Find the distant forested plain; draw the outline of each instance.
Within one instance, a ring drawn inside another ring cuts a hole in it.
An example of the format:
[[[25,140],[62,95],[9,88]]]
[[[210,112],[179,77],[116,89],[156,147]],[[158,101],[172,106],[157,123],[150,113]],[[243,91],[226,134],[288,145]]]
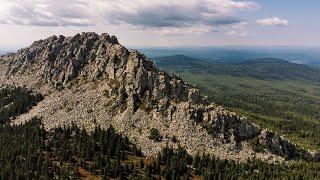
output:
[[[275,131],[283,135],[295,143],[307,149],[316,149],[320,151],[320,70],[309,66],[291,63],[282,59],[270,58],[262,58],[233,63],[217,63],[200,60],[181,55],[153,58],[153,59],[160,68],[175,74],[192,83],[198,85],[202,92],[214,100],[218,105],[222,105],[242,115],[246,116],[252,121],[264,127]]]
[[[182,47],[168,48],[162,47],[156,48],[139,48],[140,51],[144,53],[151,58],[178,55],[183,55],[198,59],[205,60],[210,62],[227,63],[234,63],[246,61],[250,59],[257,58],[273,57],[274,58],[284,59],[288,61],[300,64],[304,64],[312,66],[316,65],[320,68],[320,47],[296,47],[274,46],[275,47],[267,46],[248,47],[244,46],[227,46],[223,47]]]

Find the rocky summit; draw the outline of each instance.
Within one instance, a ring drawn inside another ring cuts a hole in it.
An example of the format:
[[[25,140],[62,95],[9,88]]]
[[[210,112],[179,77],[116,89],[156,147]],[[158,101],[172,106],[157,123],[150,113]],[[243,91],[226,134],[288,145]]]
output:
[[[110,36],[105,33],[100,35],[91,32],[74,35],[73,37],[53,36],[43,40],[35,41],[32,45],[17,52],[5,55],[0,58],[0,85],[12,84],[26,87],[44,95],[44,99],[29,111],[15,118],[11,123],[23,123],[36,116],[41,117],[45,128],[49,130],[58,126],[67,126],[74,123],[81,127],[91,130],[98,126],[106,128],[112,125],[118,131],[126,135],[141,148],[144,154],[148,156],[154,155],[167,145],[174,147],[181,146],[185,147],[190,154],[205,153],[214,155],[218,157],[243,161],[254,157],[271,162],[278,161],[283,161],[285,157],[290,158],[300,157],[311,158],[315,156],[310,153],[301,150],[295,145],[274,133],[263,129],[252,123],[246,117],[241,117],[218,106],[200,94],[198,89],[194,86],[185,82],[178,77],[157,69],[152,61],[142,54],[135,50],[129,50],[120,44],[115,36]],[[151,129],[157,129],[162,137],[161,141],[155,141],[149,138]]]

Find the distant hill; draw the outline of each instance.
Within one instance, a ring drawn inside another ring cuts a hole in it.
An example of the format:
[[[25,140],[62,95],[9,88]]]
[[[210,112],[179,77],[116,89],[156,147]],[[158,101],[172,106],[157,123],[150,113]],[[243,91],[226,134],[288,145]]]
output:
[[[240,63],[230,65],[235,68],[234,74],[238,75],[241,74],[246,76],[253,77],[259,79],[267,79],[284,80],[289,79],[293,80],[312,81],[320,82],[320,70],[306,65],[300,64],[291,63],[287,61],[281,59],[269,58],[261,58],[259,59],[254,59],[250,60]]]
[[[157,65],[159,67],[162,69],[166,70],[173,71],[176,73],[184,72],[199,73],[210,73],[210,71],[214,71],[214,73],[224,73],[220,71],[225,68],[221,68],[223,67],[218,68],[216,67],[217,63],[211,62],[206,62],[208,61],[198,59],[183,55],[172,55],[174,56],[169,56],[159,57],[153,58],[153,60]],[[220,64],[224,67],[225,65]]]
[[[290,62],[296,62],[300,64],[310,64],[313,62],[320,62],[320,54],[319,48],[291,47],[235,47],[228,46],[224,47],[197,47],[163,48],[152,48],[138,49],[142,52],[151,58],[158,57],[170,56],[178,54],[209,61],[213,62],[226,63],[234,63],[241,62],[245,61],[249,59],[271,57],[275,58],[284,59]]]
[[[163,66],[176,66],[174,65],[181,66],[198,66],[202,62],[201,60],[190,57],[183,55],[174,55],[172,56],[159,57],[153,59],[157,63],[161,64]]]
[[[238,77],[249,77],[257,79],[266,80],[290,80],[313,81],[320,82],[320,70],[306,65],[292,63],[281,59],[275,58],[259,58],[247,60],[242,62],[229,64],[210,62],[193,58],[187,56],[181,55],[172,56],[160,57],[154,58],[155,63],[161,68],[178,73],[184,72],[197,73],[203,73],[217,75],[226,75]]]
[[[314,67],[319,68],[320,68],[320,62],[312,62],[307,65]]]
[[[281,59],[277,58],[273,58],[271,57],[269,58],[256,58],[248,60],[238,63],[238,64],[242,64],[242,65],[246,64],[250,65],[255,64],[263,64],[268,63],[266,64],[277,63],[282,63],[286,64],[291,62]]]

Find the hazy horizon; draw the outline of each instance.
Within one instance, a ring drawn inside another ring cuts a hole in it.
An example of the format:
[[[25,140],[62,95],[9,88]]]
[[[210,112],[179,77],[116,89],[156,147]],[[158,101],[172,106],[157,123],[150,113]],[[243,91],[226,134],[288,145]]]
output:
[[[312,46],[307,47],[307,46],[253,46],[246,45],[210,46],[125,46],[126,48],[131,49],[136,49],[140,51],[146,55],[150,58],[167,56],[178,55],[183,55],[199,59],[208,60],[221,60],[226,62],[231,61],[235,59],[242,59],[242,60],[258,58],[278,58],[297,63],[302,64],[309,64],[315,62],[320,63],[320,47]],[[4,54],[10,52],[15,52],[20,49],[25,47],[17,47],[19,48],[5,49],[0,49],[0,54]]]

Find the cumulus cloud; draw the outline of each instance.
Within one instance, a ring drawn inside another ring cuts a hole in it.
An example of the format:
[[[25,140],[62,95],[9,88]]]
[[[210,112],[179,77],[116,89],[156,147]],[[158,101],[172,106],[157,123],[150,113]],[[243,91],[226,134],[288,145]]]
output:
[[[227,32],[226,30],[226,34],[228,35],[232,35],[241,36],[243,37],[248,35],[248,29],[247,31],[248,22],[240,22],[242,23],[238,23],[231,26]]]
[[[287,26],[289,24],[288,20],[279,18],[280,17],[274,17],[270,18],[267,18],[258,20],[255,22],[263,26]]]
[[[96,25],[102,23],[107,24],[131,26],[137,28],[152,28],[164,34],[176,33],[182,30],[192,33],[200,33],[213,31],[219,26],[226,26],[240,24],[244,22],[237,14],[239,11],[243,11],[260,8],[259,4],[252,1],[220,0],[152,0],[94,0],[61,0],[57,1],[47,0],[2,0],[0,7],[0,23],[5,24],[27,25],[40,26],[87,26]]]
[[[131,0],[128,4],[128,1],[112,1],[107,4],[100,4],[100,6],[103,10],[105,19],[114,23],[124,23],[146,27],[190,27],[194,25],[202,25],[211,26],[231,24],[241,22],[242,20],[232,14],[238,10],[246,10],[258,7],[258,4],[246,1],[242,2],[237,2],[229,0],[185,0],[183,1],[161,0],[148,1],[144,0]]]
[[[91,17],[91,13],[87,9],[87,5],[84,1],[70,0],[71,1],[63,0],[58,1],[40,0],[34,0],[36,1],[28,0],[14,0],[10,1],[2,1],[0,7],[0,23],[5,24],[27,25],[42,26],[85,26],[92,25]]]

